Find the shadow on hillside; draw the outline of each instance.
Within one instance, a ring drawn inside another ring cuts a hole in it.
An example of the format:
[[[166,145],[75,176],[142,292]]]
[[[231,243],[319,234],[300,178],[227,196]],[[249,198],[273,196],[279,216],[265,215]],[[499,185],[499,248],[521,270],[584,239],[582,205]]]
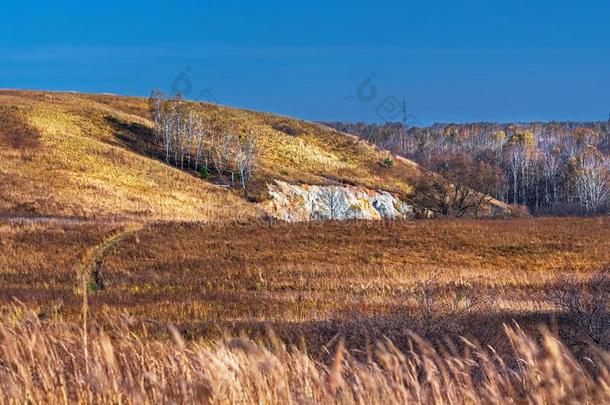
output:
[[[104,116],[106,122],[113,129],[114,135],[117,141],[118,145],[122,146],[139,154],[157,159],[162,161],[162,155],[161,150],[154,140],[154,134],[151,128],[145,126],[138,123],[124,121],[112,116]]]
[[[39,149],[41,145],[40,139],[41,135],[40,131],[29,123],[27,119],[15,109],[4,106],[0,106],[0,147],[5,147],[23,152],[30,151],[35,151]]]
[[[152,129],[138,123],[124,121],[112,116],[105,116],[106,123],[110,125],[113,130],[116,142],[108,142],[114,146],[120,146],[147,157],[155,159],[169,166],[174,167],[165,161],[165,155],[161,146],[156,142]],[[251,201],[261,201],[266,191],[266,180],[257,179],[250,184],[246,198]],[[211,183],[225,187],[238,184],[236,179],[231,180],[230,176],[226,174],[221,175],[210,169],[207,179]],[[192,168],[184,168],[183,171],[199,178],[202,176]]]

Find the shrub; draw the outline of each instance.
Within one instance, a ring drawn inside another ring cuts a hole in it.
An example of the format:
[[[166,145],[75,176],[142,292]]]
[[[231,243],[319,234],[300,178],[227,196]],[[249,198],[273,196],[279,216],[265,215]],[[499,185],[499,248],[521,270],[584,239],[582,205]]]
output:
[[[208,179],[209,177],[209,169],[206,164],[200,168],[200,175],[202,179]]]
[[[610,270],[602,269],[586,283],[580,283],[576,280],[571,278],[560,279],[556,288],[549,293],[550,301],[568,316],[572,325],[575,329],[569,339],[573,344],[588,344],[593,343],[604,348],[610,348],[610,307]]]
[[[385,168],[389,169],[393,167],[394,165],[394,161],[390,157],[386,157],[382,162],[382,166]]]
[[[286,122],[273,123],[272,128],[280,132],[293,136],[297,136],[302,134],[302,131],[299,129]]]

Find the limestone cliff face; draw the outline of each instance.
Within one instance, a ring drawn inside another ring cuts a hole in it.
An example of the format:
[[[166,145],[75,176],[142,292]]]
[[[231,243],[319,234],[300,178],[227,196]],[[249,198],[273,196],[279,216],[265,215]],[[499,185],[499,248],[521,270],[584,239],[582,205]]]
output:
[[[297,185],[279,181],[273,183],[268,185],[269,193],[272,198],[263,204],[264,210],[271,216],[278,219],[293,222],[333,219],[337,220],[358,219],[372,220],[386,218],[407,218],[413,216],[413,208],[386,191],[374,191],[367,188],[343,185],[334,186]]]

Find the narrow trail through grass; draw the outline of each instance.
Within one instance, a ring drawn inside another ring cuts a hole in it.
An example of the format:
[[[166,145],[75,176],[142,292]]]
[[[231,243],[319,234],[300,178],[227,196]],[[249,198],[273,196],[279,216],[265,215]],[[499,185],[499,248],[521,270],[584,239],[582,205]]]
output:
[[[96,267],[97,264],[101,262],[106,253],[120,242],[130,236],[136,235],[139,231],[143,229],[144,224],[140,223],[130,223],[125,225],[122,231],[113,234],[107,238],[101,243],[94,247],[85,255],[80,273],[83,276],[91,276]]]
[[[131,223],[125,225],[122,231],[114,234],[90,250],[86,255],[79,275],[82,280],[82,296],[83,298],[81,311],[82,317],[82,334],[85,365],[87,372],[89,372],[88,327],[88,314],[89,310],[88,297],[88,290],[93,289],[104,289],[104,282],[99,272],[104,254],[118,243],[128,237],[135,234],[143,228],[143,224],[135,224]]]

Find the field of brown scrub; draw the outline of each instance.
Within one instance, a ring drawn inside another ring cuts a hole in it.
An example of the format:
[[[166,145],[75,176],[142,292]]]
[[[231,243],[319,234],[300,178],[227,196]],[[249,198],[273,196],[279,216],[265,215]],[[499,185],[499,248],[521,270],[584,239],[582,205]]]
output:
[[[0,301],[7,309],[17,300],[35,311],[43,321],[75,320],[80,317],[82,274],[87,278],[91,318],[108,324],[124,315],[150,323],[152,332],[171,320],[189,340],[217,338],[225,332],[258,336],[271,326],[283,340],[296,342],[304,338],[311,351],[322,355],[325,343],[338,334],[344,336],[347,347],[359,350],[378,339],[388,337],[404,348],[405,330],[413,330],[427,338],[468,336],[485,343],[494,343],[503,332],[501,324],[516,321],[524,328],[534,332],[539,324],[557,328],[576,343],[592,339],[559,303],[553,292],[562,290],[591,291],[593,277],[610,262],[610,223],[608,218],[569,219],[544,218],[537,219],[388,222],[336,222],[300,224],[264,223],[206,224],[163,222],[135,225],[127,223],[9,224],[0,225]]]

